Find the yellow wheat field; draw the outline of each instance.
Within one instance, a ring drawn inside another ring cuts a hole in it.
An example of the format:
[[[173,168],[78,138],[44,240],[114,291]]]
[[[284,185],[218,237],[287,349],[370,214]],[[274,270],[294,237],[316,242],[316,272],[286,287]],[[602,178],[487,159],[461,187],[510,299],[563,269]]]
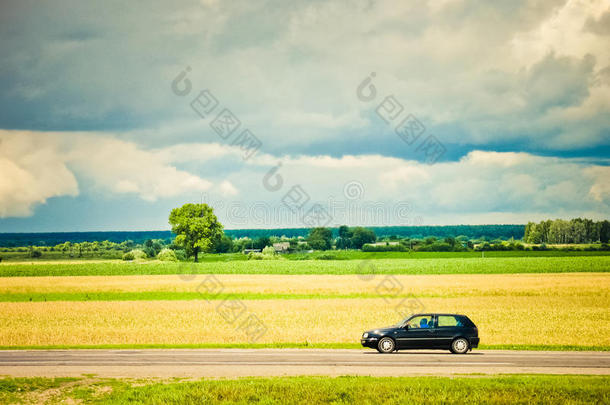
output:
[[[502,274],[480,275],[401,275],[391,276],[401,284],[401,294],[411,294],[424,297],[498,296],[594,296],[608,300],[610,292],[610,274],[602,273],[560,273],[558,274]],[[0,294],[14,293],[91,292],[139,292],[152,291],[175,292],[194,292],[207,276],[203,275],[189,277],[174,275],[145,275],[143,276],[90,276],[68,277],[10,277],[0,278]],[[289,294],[319,294],[323,295],[340,294],[382,294],[387,293],[381,285],[386,277],[380,275],[370,279],[363,279],[355,275],[227,275],[221,274],[213,276],[225,286],[223,292],[232,293]]]
[[[258,343],[289,342],[357,342],[363,330],[395,323],[400,319],[394,308],[400,300],[369,299],[242,300],[245,308],[237,321],[229,322],[222,317],[217,309],[220,301],[48,302],[32,302],[0,303],[0,345],[54,345],[247,343],[248,335],[238,327],[249,314],[255,314],[268,329]],[[421,299],[426,312],[454,312],[468,314],[479,327],[482,344],[610,345],[610,302],[594,296],[533,296],[521,295]],[[221,311],[226,315],[235,312]]]

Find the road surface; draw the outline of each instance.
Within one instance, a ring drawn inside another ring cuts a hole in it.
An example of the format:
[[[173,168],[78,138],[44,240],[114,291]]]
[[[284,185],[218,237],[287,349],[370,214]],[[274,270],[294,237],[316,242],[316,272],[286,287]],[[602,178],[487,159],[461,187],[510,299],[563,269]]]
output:
[[[465,355],[456,355],[440,351],[403,351],[391,354],[380,354],[371,350],[270,349],[178,349],[174,350],[88,350],[0,351],[0,375],[31,377],[79,376],[85,374],[95,374],[101,377],[194,377],[280,376],[285,375],[362,375],[385,376],[418,375],[441,375],[483,373],[488,374],[511,373],[582,374],[610,375],[610,352],[506,351],[474,351]]]

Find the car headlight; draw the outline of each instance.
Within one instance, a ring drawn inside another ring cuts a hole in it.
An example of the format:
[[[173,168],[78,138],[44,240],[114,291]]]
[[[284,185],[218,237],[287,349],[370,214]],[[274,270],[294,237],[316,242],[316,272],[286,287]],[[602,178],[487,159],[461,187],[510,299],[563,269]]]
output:
[[[368,333],[364,333],[362,337],[365,339],[368,337]]]

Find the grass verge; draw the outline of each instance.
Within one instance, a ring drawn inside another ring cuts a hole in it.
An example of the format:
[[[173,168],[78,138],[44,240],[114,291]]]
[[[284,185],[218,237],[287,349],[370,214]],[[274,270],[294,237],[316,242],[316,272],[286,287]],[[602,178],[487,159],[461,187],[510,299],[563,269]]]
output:
[[[0,402],[6,403],[41,402],[54,403],[79,402],[108,404],[134,403],[139,404],[242,404],[256,402],[268,404],[305,404],[326,403],[345,404],[349,403],[418,404],[424,403],[463,404],[487,403],[496,404],[556,404],[607,403],[610,398],[610,376],[564,376],[508,375],[489,377],[468,376],[460,377],[299,377],[247,378],[230,380],[168,381],[99,379],[88,377],[75,383],[52,380],[46,385],[59,387],[52,390],[44,387],[44,379],[14,379],[0,380]],[[23,391],[18,389],[28,387]]]

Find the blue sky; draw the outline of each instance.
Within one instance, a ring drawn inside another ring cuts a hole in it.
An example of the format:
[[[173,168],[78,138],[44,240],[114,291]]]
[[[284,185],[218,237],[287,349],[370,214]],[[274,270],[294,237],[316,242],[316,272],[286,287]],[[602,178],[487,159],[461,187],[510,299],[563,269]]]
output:
[[[5,1],[0,7],[0,176],[0,232],[167,229],[168,210],[185,202],[205,201],[213,205],[226,228],[308,226],[307,214],[316,203],[325,210],[328,224],[377,225],[519,223],[551,217],[609,217],[610,199],[610,6],[607,1],[486,1],[440,0],[403,2],[381,1],[204,1],[179,2],[55,2]],[[234,133],[218,135],[210,124],[227,107],[240,123]],[[213,98],[203,119],[190,106],[205,89]],[[249,130],[260,143],[238,144],[244,130]],[[401,122],[413,124],[413,116],[418,122],[400,137]],[[302,207],[288,206],[299,189]],[[271,187],[268,180],[281,178],[281,187]],[[280,170],[265,176],[280,163]]]

